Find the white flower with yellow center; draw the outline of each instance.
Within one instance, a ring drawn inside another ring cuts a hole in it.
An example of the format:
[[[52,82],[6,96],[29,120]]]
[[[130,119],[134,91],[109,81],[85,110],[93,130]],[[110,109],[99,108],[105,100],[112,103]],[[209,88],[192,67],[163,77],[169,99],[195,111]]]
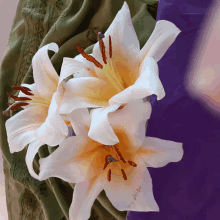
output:
[[[145,137],[145,124],[151,113],[151,106],[149,102],[145,102],[139,100],[134,103],[128,103],[124,108],[109,114],[109,119],[113,129],[119,139],[119,143],[111,146],[107,146],[93,140],[86,135],[88,131],[89,127],[85,124],[77,129],[76,136],[65,139],[60,145],[58,149],[46,158],[40,160],[40,170],[39,179],[44,180],[50,177],[57,177],[62,179],[67,182],[76,183],[74,190],[73,198],[69,213],[69,220],[86,220],[89,218],[92,205],[100,192],[104,189],[108,198],[117,209],[122,211],[126,210],[141,211],[159,211],[159,208],[154,198],[152,188],[152,181],[149,173],[147,167],[162,167],[171,162],[177,162],[182,159],[183,153],[182,144],[171,141],[163,140],[157,138]],[[92,110],[91,117],[94,117],[94,110]]]
[[[15,103],[10,103],[10,107],[3,112],[4,115],[9,115],[9,112],[20,107],[24,108],[24,109],[6,121],[6,128],[9,147],[11,153],[18,152],[22,150],[29,144],[26,156],[26,162],[30,173],[33,177],[38,179],[38,175],[33,171],[33,160],[40,147],[45,144],[51,146],[55,146],[61,143],[68,135],[68,126],[70,126],[69,120],[64,116],[60,116],[57,111],[59,101],[63,94],[65,84],[62,80],[69,75],[64,75],[62,70],[61,76],[59,77],[54,68],[48,56],[48,49],[58,53],[58,46],[54,42],[39,49],[33,58],[32,62],[33,70],[34,84],[23,84],[20,86],[13,87],[12,90],[21,90],[17,98],[8,92],[8,96],[15,99]],[[76,118],[81,116],[84,112],[89,114],[86,108],[82,112],[75,111]]]
[[[128,103],[144,98],[153,94],[157,95],[158,100],[162,99],[165,95],[164,89],[159,78],[158,67],[157,62],[159,61],[181,31],[171,22],[162,20],[157,22],[155,29],[143,48],[140,51],[140,45],[131,21],[130,12],[126,1],[120,11],[119,11],[114,20],[104,35],[99,32],[97,34],[98,41],[94,46],[92,55],[87,55],[79,45],[77,47],[80,54],[73,59],[69,58],[64,58],[63,67],[63,71],[67,74],[73,74],[74,78],[69,80],[63,97],[62,103],[59,109],[59,114],[67,114],[78,108],[97,108],[95,115],[92,120],[91,127],[88,133],[89,137],[103,144],[110,145],[114,145],[119,141],[110,124],[108,118],[108,114],[117,110]]]

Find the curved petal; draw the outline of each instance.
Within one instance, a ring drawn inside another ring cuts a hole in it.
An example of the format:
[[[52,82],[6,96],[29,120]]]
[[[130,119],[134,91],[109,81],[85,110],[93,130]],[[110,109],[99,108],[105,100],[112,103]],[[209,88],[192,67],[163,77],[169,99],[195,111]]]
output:
[[[90,129],[88,135],[90,138],[96,141],[105,145],[113,145],[119,142],[119,141],[114,131],[111,126],[108,118],[108,114],[117,110],[120,106],[121,105],[114,105],[104,108],[100,108],[94,109],[90,112],[91,116],[91,124]]]
[[[6,128],[8,140],[10,151],[12,153],[21,151],[28,144],[37,139],[34,135],[35,130],[37,130],[44,122],[47,116],[47,114],[48,108],[40,106],[33,106],[24,110],[23,110],[15,115],[11,118],[6,121]]]
[[[120,103],[122,104],[127,103],[149,96],[153,94],[157,95],[159,100],[163,98],[165,96],[165,92],[161,82],[159,78],[158,71],[158,66],[154,59],[150,57],[146,57],[144,61],[140,67],[140,75],[134,84],[112,97],[109,101],[109,102],[112,106],[112,104]]]
[[[103,187],[102,180],[98,177],[94,177],[94,178],[87,182],[81,182],[76,184],[74,190],[72,203],[70,207],[69,214],[69,219],[72,220],[88,220],[90,216],[92,206],[95,200],[99,194],[103,189]]]
[[[91,164],[97,160],[98,151],[93,153],[87,153],[86,155],[86,150],[89,151],[90,147],[94,145],[94,140],[92,143],[90,138],[83,136],[84,137],[74,136],[75,137],[70,137],[64,140],[59,146],[52,154],[45,158],[39,160],[40,165],[40,169],[39,180],[44,180],[50,177],[57,177],[62,179],[65,181],[75,183],[89,180],[93,177],[99,175],[102,171],[102,169],[95,169]]]
[[[78,108],[95,107],[99,107],[108,106],[108,100],[118,92],[111,86],[104,81],[94,77],[84,77],[82,78],[76,78],[71,79],[67,82],[61,105],[59,111],[60,114],[67,114]]]
[[[152,167],[162,167],[166,165],[170,162],[177,162],[181,160],[183,156],[183,152],[182,143],[164,140],[157,138],[149,137],[145,137],[145,139],[141,148],[137,151],[143,160],[146,161],[147,166]]]
[[[127,87],[133,84],[138,77],[139,57],[140,47],[138,39],[132,23],[129,8],[125,1],[120,11],[118,12],[113,21],[107,30],[103,39],[105,46],[106,56],[109,61],[109,35],[111,36],[112,46],[112,59],[111,59],[114,69],[117,71],[125,85]],[[99,46],[99,42],[94,45],[93,51],[93,55],[100,63],[104,64],[102,58]],[[100,69],[96,69],[96,73],[100,76]]]
[[[39,179],[39,175],[36,174],[33,168],[33,162],[34,158],[38,151],[41,146],[45,144],[37,140],[29,144],[26,155],[25,159],[26,161],[27,167],[31,176],[36,179]]]
[[[57,44],[55,43],[51,43],[47,45],[46,45],[38,50],[38,51],[33,58],[32,62],[33,70],[33,75],[36,86],[37,89],[42,96],[48,97],[52,97],[53,93],[56,92],[59,80],[59,77],[50,60],[48,54],[48,50],[51,50],[57,53],[59,49]]]
[[[57,93],[55,93],[52,98],[49,110],[48,111],[48,115],[44,123],[37,129],[35,133],[35,137],[42,142],[45,143],[50,146],[55,146],[61,143],[61,141],[65,139],[68,134],[68,128],[66,124],[62,118],[56,110],[57,109],[57,105],[55,100],[56,94]]]
[[[83,108],[85,109],[77,109],[75,110],[71,113],[67,115],[67,118],[70,122],[73,128],[74,132],[77,135],[75,136],[82,135],[87,136],[88,134],[89,129],[91,122],[91,120],[89,112],[87,108]]]
[[[146,129],[146,122],[150,117],[152,110],[151,104],[149,102],[145,102],[141,99],[134,102],[131,102],[126,105],[121,109],[109,114],[108,118],[111,125],[117,136],[119,137],[119,133],[124,132],[129,138],[133,147],[133,148],[138,149],[142,144],[145,137]]]
[[[112,176],[111,182],[106,181],[106,184],[104,185],[104,189],[109,199],[114,206],[116,208],[121,211],[127,210],[138,211],[159,211],[159,208],[154,198],[152,188],[152,181],[149,173],[143,161],[140,159],[135,161],[138,166],[132,169],[134,171],[127,175],[127,180],[123,180],[123,178],[117,178],[116,176]]]
[[[73,74],[75,79],[75,76],[78,72],[78,76],[77,74],[78,78],[80,74],[83,73],[83,74],[87,73],[88,76],[94,76],[96,75],[94,69],[93,64],[81,56],[83,55],[78,55],[74,58],[70,58],[64,57],[61,69],[60,80],[60,81]]]
[[[163,56],[175,40],[179,33],[181,32],[180,29],[175,26],[172,22],[164,20],[156,21],[156,25],[154,30],[150,37],[140,52],[140,62],[142,63],[146,56],[154,58],[157,63]]]

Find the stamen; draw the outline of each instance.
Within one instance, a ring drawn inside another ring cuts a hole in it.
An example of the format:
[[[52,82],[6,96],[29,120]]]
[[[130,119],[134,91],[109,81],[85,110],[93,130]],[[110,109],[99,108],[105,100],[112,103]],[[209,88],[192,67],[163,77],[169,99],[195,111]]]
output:
[[[109,163],[107,161],[104,165],[103,170],[105,170]]]
[[[12,105],[14,103],[7,103],[8,106]]]
[[[21,86],[14,86],[13,88],[12,86],[12,90],[25,90],[30,92],[32,90],[27,87]]]
[[[124,170],[122,168],[121,170],[124,180],[127,180],[127,176]]]
[[[8,116],[9,116],[10,112],[10,110],[15,110],[20,107],[28,105],[30,103],[21,102],[17,102],[15,103],[14,103],[8,107],[4,112],[3,110],[3,115]]]
[[[111,59],[112,57],[112,47],[111,36],[109,34],[109,55]]]
[[[111,169],[108,170],[107,178],[110,183],[111,180]]]
[[[97,31],[97,38],[99,42],[99,45],[103,60],[104,63],[107,64],[107,60],[105,52],[105,46],[103,41],[102,38],[104,38],[104,35],[100,32]]]
[[[11,94],[7,92],[7,95],[11,98],[12,98],[16,101],[29,101],[33,99],[26,97],[18,97]]]
[[[137,167],[137,164],[132,161],[128,160],[128,162],[131,166],[136,167]]]
[[[115,149],[118,155],[123,162],[126,163],[126,162],[122,155],[116,146],[117,145],[114,145],[114,149]]]
[[[77,44],[77,49],[82,56],[89,61],[93,63],[94,63],[95,66],[102,69],[103,68],[102,64],[99,63],[95,58],[90,55],[87,55],[81,47],[81,46]]]

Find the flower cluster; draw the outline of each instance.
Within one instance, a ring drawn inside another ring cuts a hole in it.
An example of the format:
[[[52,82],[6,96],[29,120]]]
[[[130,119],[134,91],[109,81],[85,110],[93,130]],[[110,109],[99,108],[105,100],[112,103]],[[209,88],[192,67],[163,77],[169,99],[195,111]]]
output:
[[[140,45],[133,27],[128,6],[126,1],[105,34],[97,32],[97,41],[91,55],[86,54],[78,44],[77,48],[80,54],[73,59],[64,57],[60,75],[57,74],[48,56],[48,49],[58,53],[58,47],[54,42],[41,48],[35,55],[32,61],[33,69],[34,85],[22,84],[11,89],[20,91],[18,97],[8,93],[15,101],[2,113],[7,115],[20,106],[24,109],[6,121],[6,127],[9,145],[11,153],[20,151],[28,145],[26,161],[30,174],[38,180],[44,180],[50,177],[57,177],[72,183],[76,183],[72,202],[69,213],[70,219],[85,220],[89,218],[92,205],[96,198],[103,189],[113,205],[120,210],[147,211],[160,211],[153,195],[151,177],[146,167],[161,167],[170,162],[176,162],[182,159],[183,153],[182,144],[171,141],[145,136],[146,121],[151,117],[151,103],[142,99],[153,94],[157,95],[158,100],[162,99],[166,94],[159,78],[157,63],[162,57],[181,31],[171,22],[161,20],[157,22],[154,31],[144,47],[140,51]],[[40,174],[36,174],[33,169],[33,160],[40,147],[45,144],[52,146],[60,145],[52,154],[45,158],[40,159]],[[75,136],[67,134],[70,129],[74,130]],[[65,82],[64,79],[73,74],[73,78]]]

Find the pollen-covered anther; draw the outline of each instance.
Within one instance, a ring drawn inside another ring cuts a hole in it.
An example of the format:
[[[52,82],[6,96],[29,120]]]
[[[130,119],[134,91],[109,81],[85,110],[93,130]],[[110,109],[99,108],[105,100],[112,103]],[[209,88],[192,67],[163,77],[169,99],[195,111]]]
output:
[[[111,169],[109,169],[108,172],[107,177],[107,179],[110,183],[111,179]]]
[[[28,101],[33,100],[31,98],[27,97],[18,97],[11,94],[7,92],[7,95],[11,98],[12,98],[16,101]]]
[[[104,165],[103,170],[105,170],[109,163],[109,162],[106,161]]]
[[[23,86],[15,86],[11,88],[13,89],[11,90],[17,90],[21,91],[25,94],[28,95],[33,96],[34,94],[30,92],[32,90],[28,88]]]
[[[127,161],[131,166],[136,167],[137,167],[137,164],[132,161],[129,160]]]
[[[10,112],[10,110],[15,110],[20,107],[25,106],[26,106],[30,103],[22,102],[18,102],[11,104],[4,112],[3,110],[3,115],[8,116],[9,116]]]
[[[124,180],[127,180],[127,176],[124,170],[122,168],[121,170]]]
[[[109,55],[111,59],[112,57],[112,45],[111,36],[109,34]]]
[[[102,64],[99,63],[95,58],[90,55],[87,55],[81,47],[81,46],[77,44],[77,49],[82,56],[87,60],[91,62],[97,67],[102,69],[103,68]]]
[[[105,52],[105,46],[102,38],[104,38],[104,34],[103,36],[101,32],[97,32],[97,38],[99,42],[99,45],[103,60],[104,63],[107,64],[107,58]]]

